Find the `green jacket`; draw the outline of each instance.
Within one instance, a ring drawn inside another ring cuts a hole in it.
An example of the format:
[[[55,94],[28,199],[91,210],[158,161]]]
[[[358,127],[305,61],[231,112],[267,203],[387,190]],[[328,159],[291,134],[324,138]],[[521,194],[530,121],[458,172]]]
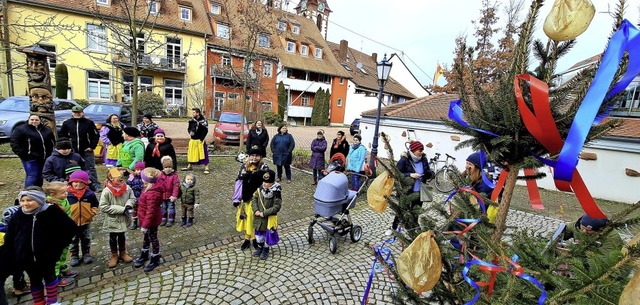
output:
[[[181,203],[186,204],[192,205],[198,203],[200,203],[199,196],[199,190],[194,186],[196,185],[192,185],[188,187],[183,183],[181,183],[180,186],[180,191],[179,196]]]
[[[263,232],[267,231],[268,219],[269,216],[277,215],[277,214],[281,208],[282,199],[281,198],[281,187],[278,183],[274,183],[265,197],[265,189],[261,186],[254,194],[252,200],[252,206],[254,213],[257,211],[263,212],[264,216],[262,217],[254,216],[254,229]]]
[[[120,150],[118,160],[116,165],[124,167],[129,169],[133,171],[135,167],[135,162],[143,161],[144,157],[145,146],[139,137],[132,140],[124,142],[123,146]]]
[[[109,188],[105,187],[102,192],[101,195],[99,207],[101,212],[105,214],[103,228],[105,232],[116,233],[127,232],[127,227],[128,217],[125,213],[126,207],[132,207],[135,201],[135,197],[130,187],[126,186],[127,188],[121,196],[115,197]]]

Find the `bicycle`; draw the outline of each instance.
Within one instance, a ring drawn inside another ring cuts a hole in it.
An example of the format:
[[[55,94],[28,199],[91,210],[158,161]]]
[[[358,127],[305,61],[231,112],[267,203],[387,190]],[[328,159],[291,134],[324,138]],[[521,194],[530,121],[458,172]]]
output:
[[[453,176],[458,174],[457,170],[452,166],[456,159],[456,158],[446,153],[446,160],[439,160],[441,153],[435,153],[435,157],[431,158],[429,163],[432,171],[435,173],[434,180],[435,187],[441,192],[445,193],[449,193],[454,190],[455,186]],[[444,165],[438,169],[438,163],[444,163]]]

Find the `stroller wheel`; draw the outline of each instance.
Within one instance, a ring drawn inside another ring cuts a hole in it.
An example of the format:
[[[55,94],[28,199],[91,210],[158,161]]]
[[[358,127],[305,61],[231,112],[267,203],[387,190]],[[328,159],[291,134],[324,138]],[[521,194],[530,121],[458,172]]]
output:
[[[313,227],[311,224],[308,229],[308,237],[307,239],[309,244],[313,244],[314,243],[313,234]]]
[[[335,254],[337,251],[337,240],[335,236],[331,236],[329,240],[329,249],[332,254]]]
[[[357,242],[361,239],[362,235],[362,228],[358,225],[353,225],[350,231],[350,237],[352,242]]]

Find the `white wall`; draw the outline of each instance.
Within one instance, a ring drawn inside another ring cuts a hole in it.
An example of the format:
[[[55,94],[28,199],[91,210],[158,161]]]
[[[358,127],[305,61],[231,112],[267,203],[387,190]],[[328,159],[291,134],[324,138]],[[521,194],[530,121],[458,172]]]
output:
[[[628,203],[637,203],[640,199],[640,177],[630,177],[625,175],[625,167],[640,171],[640,141],[628,142],[609,139],[603,139],[593,142],[584,148],[585,152],[597,153],[597,160],[592,161],[580,160],[577,167],[586,185],[594,198],[598,198]],[[436,152],[441,153],[441,159],[446,152],[456,158],[456,165],[460,168],[464,167],[467,156],[473,152],[469,147],[456,151],[455,146],[460,142],[451,140],[451,135],[456,135],[454,130],[450,129],[439,122],[417,121],[408,122],[381,117],[379,130],[391,136],[391,144],[396,162],[402,151],[406,151],[405,144],[409,138],[401,136],[404,130],[413,129],[416,133],[407,133],[413,138],[420,140],[423,144],[432,143],[434,147],[424,149],[428,157],[433,157]],[[361,122],[362,143],[370,152],[374,133],[375,118],[364,117]],[[540,188],[556,190],[552,177],[551,169],[545,166],[539,169],[547,174],[547,177],[537,181]],[[384,142],[379,139],[378,156],[385,158],[389,155],[384,147]],[[469,137],[460,135],[461,142]],[[518,181],[519,184],[524,185],[524,181]]]
[[[390,62],[393,64],[390,72],[390,76],[418,98],[429,95],[428,93],[410,71],[399,57],[397,54],[393,54],[390,59]]]
[[[355,94],[356,86],[350,79],[348,82],[348,87],[346,99],[346,105],[344,119],[344,124],[351,124],[355,118],[360,118],[362,112],[373,109],[377,109],[378,98],[374,96],[368,98],[363,94]]]

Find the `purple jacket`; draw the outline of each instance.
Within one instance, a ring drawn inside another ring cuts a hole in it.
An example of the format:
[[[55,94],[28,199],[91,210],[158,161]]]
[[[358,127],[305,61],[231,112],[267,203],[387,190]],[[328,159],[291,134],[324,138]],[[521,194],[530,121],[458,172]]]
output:
[[[325,154],[327,147],[327,141],[323,138],[320,140],[316,138],[312,141],[311,146],[311,150],[312,152],[309,164],[309,167],[313,169],[324,169],[325,163]]]

